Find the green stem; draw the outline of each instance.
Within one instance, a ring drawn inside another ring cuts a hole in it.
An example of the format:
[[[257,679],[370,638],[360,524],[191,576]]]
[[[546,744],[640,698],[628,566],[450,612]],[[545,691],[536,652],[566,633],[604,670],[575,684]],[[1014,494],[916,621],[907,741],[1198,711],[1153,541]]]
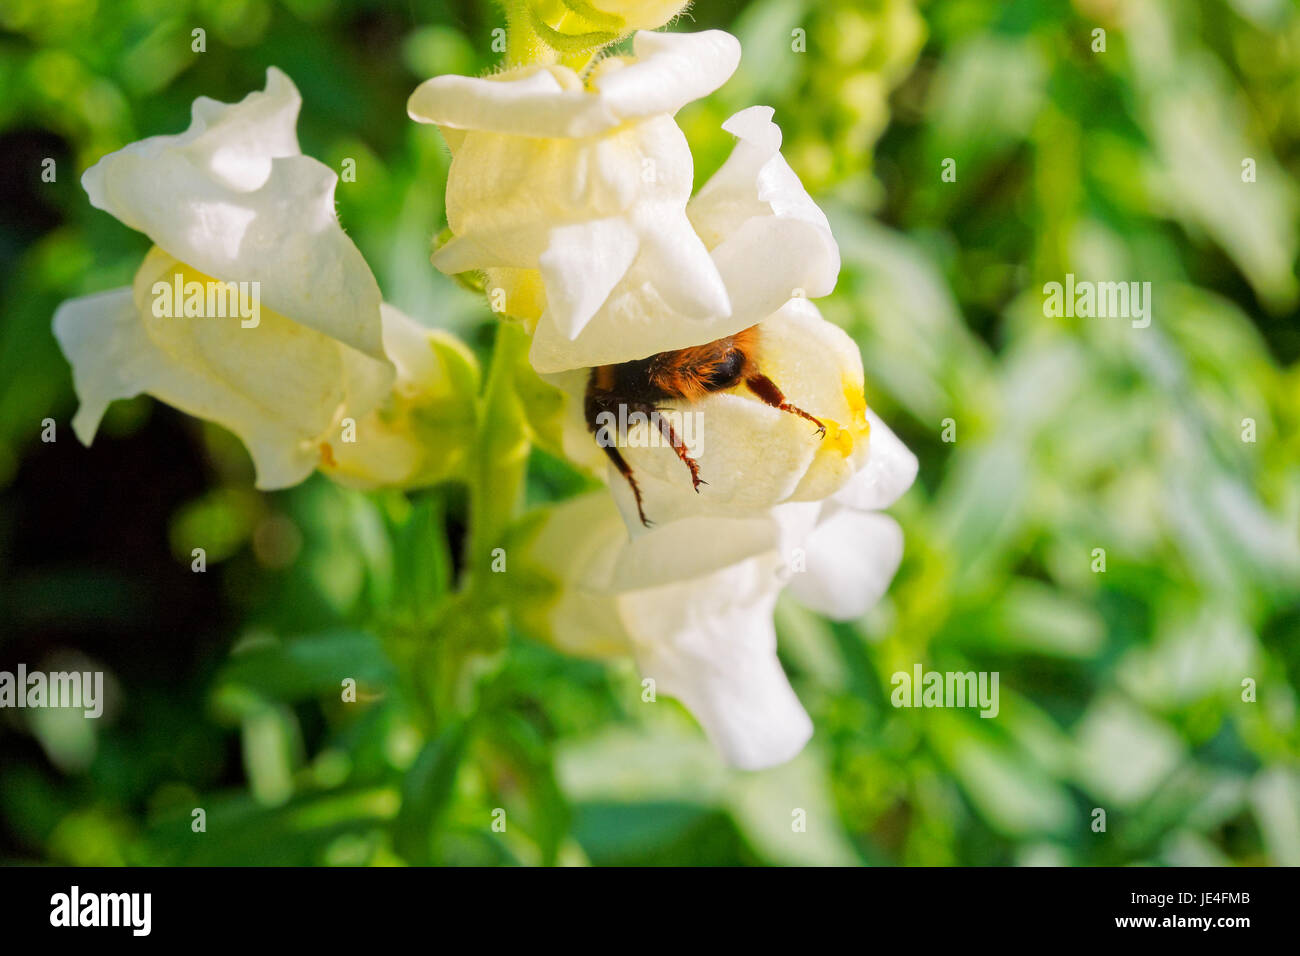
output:
[[[515,386],[516,367],[526,358],[530,340],[523,328],[507,319],[498,323],[496,339],[481,403],[469,492],[469,521],[464,564],[468,576],[466,589],[480,588],[482,575],[492,573],[493,549],[499,546],[507,526],[514,517],[521,502],[529,451],[525,414]]]
[[[553,61],[555,58],[534,28],[535,19],[529,0],[503,0],[506,17],[506,67],[515,67],[531,63]]]
[[[504,319],[498,323],[496,340],[480,404],[468,483],[468,525],[463,556],[463,573],[459,589],[443,609],[436,629],[438,636],[432,647],[433,705],[439,724],[473,711],[472,665],[477,657],[500,649],[506,641],[505,611],[493,584],[500,578],[494,569],[494,551],[500,547],[522,501],[530,447],[523,407],[514,384],[518,364],[526,360],[529,340],[523,328]]]

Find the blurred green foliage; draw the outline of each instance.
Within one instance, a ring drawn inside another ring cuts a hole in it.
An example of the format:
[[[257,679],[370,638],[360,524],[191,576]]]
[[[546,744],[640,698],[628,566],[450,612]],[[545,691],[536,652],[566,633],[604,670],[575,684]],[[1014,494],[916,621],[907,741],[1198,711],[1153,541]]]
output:
[[[353,157],[358,177],[338,190],[339,215],[395,305],[486,350],[493,326],[480,300],[428,266],[431,237],[441,229],[447,154],[436,134],[405,120],[404,98],[427,75],[490,70],[499,11],[485,4],[324,0],[5,0],[0,6],[0,138],[5,198],[0,214],[0,665],[87,656],[110,670],[114,699],[100,723],[0,713],[0,830],[7,859],[77,863],[443,863],[1300,864],[1300,348],[1296,272],[1300,158],[1300,12],[1285,0],[954,0],[700,1],[677,29],[724,27],[740,35],[745,59],[728,87],[681,113],[703,181],[730,149],[719,122],[752,102],[775,105],[791,161],[831,213],[845,268],[823,310],[861,343],[871,401],[923,460],[918,486],[895,509],[907,531],[907,556],[888,598],[859,623],[833,625],[787,602],[777,612],[784,660],[818,728],[812,746],[790,765],[753,775],[727,772],[677,705],[643,706],[635,670],[564,658],[517,633],[461,634],[453,591],[472,500],[455,485],[412,496],[347,492],[318,477],[287,493],[254,493],[246,454],[232,437],[143,399],[115,406],[94,450],[77,447],[66,424],[75,399],[48,323],[61,299],[128,283],[147,241],[88,205],[76,179],[99,156],[139,137],[184,129],[193,97],[238,100],[278,64],[303,91],[302,148],[335,167]],[[928,669],[1000,671],[1001,714],[891,708],[889,675],[919,662]],[[1153,283],[1154,321],[1045,317],[1041,287],[1064,276]],[[531,504],[569,495],[584,484],[562,461],[534,451],[524,493]],[[196,540],[209,549],[206,576],[188,571]],[[47,415],[63,430],[53,446],[38,439]],[[356,680],[357,704],[340,702],[341,678]],[[470,671],[450,659],[466,647],[480,650]],[[42,158],[56,158],[56,182],[39,181]],[[807,833],[792,832],[791,808],[807,811]],[[193,28],[207,30],[206,52],[192,52]],[[191,831],[194,807],[206,810],[206,833]]]

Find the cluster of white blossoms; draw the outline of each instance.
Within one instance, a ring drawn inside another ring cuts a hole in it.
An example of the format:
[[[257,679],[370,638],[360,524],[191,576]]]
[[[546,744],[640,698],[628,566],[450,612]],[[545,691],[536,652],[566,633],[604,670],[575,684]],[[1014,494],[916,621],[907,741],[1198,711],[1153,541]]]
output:
[[[439,76],[420,85],[409,100],[410,116],[439,127],[453,155],[445,195],[450,236],[433,261],[445,273],[477,272],[531,336],[530,361],[564,397],[563,446],[572,460],[608,478],[608,489],[550,507],[522,540],[522,563],[556,585],[550,599],[516,610],[536,634],[574,653],[634,655],[645,676],[689,707],[730,763],[754,769],[788,760],[806,743],[812,729],[777,660],[772,608],[785,586],[807,605],[839,619],[858,617],[884,593],[902,557],[902,531],[880,511],[899,497],[916,477],[916,459],[866,406],[861,358],[854,343],[808,301],[833,291],[841,261],[827,220],[780,154],[781,134],[768,107],[743,109],[723,125],[738,140],[727,163],[692,197],[693,156],[674,114],[725,83],[740,62],[739,43],[723,31],[683,34],[636,32],[630,55],[584,56],[569,66],[555,50],[488,77]],[[478,370],[472,354],[451,336],[422,326],[383,303],[377,281],[335,217],[336,174],[299,150],[295,129],[301,98],[287,76],[272,68],[265,88],[232,105],[197,99],[188,131],[145,139],[101,159],[82,179],[91,202],[153,241],[132,286],[65,302],[54,316],[54,332],[73,369],[80,405],[74,429],[89,444],[110,401],[144,393],[229,429],[248,446],[261,488],[289,487],[318,469],[349,485],[406,488],[467,475],[458,462],[475,439]],[[668,353],[672,374],[695,385],[623,400],[700,415],[708,437],[697,449],[621,438],[616,449],[598,445],[589,423],[592,384],[633,381]],[[252,283],[262,312],[255,320],[180,318],[159,309],[158,295]],[[565,0],[583,23],[614,35],[667,22],[681,2],[592,5]],[[567,35],[535,23],[556,44]]]
[[[407,105],[413,119],[439,126],[453,154],[445,201],[451,237],[434,255],[434,264],[448,273],[481,270],[502,311],[523,321],[532,335],[531,363],[569,397],[564,449],[571,458],[606,475],[610,489],[555,506],[528,547],[529,561],[558,584],[555,601],[531,612],[532,624],[561,648],[586,655],[633,653],[644,676],[691,709],[727,760],[741,768],[760,768],[790,759],[813,731],[778,662],[772,614],[784,586],[808,606],[837,618],[857,618],[883,594],[902,557],[902,534],[894,520],[878,513],[911,486],[917,460],[865,405],[861,357],[851,339],[807,301],[833,291],[841,261],[827,220],[780,154],[781,135],[770,108],[754,106],[734,115],[722,127],[738,139],[729,160],[693,197],[692,153],[673,116],[684,105],[721,87],[740,63],[739,43],[723,31],[692,34],[636,32],[630,56],[607,55],[580,72],[559,63],[526,64],[488,77],[437,76],[418,87]],[[689,396],[659,395],[652,407],[697,412],[708,435],[693,458],[703,482],[694,484],[671,443],[625,439],[617,449],[632,479],[595,442],[583,402],[595,374],[612,383],[658,353],[689,350],[674,357],[689,376],[690,350],[756,328],[746,353],[754,368],[804,417],[763,398],[743,381]]]

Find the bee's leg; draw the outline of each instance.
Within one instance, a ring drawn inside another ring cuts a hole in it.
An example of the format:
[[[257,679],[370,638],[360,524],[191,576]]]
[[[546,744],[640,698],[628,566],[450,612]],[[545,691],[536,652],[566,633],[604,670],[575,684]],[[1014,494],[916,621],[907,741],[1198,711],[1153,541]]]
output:
[[[635,480],[632,469],[623,457],[614,444],[602,444],[601,446],[622,476],[628,483],[634,495],[639,517],[643,526],[649,528],[653,524],[647,518],[644,511],[640,489]]]
[[[768,377],[759,373],[754,373],[745,378],[745,382],[748,388],[765,403],[782,411],[797,415],[817,425],[817,433],[819,438],[825,436],[826,427],[821,421],[802,409],[786,401],[785,396],[776,384]]]
[[[663,414],[656,411],[651,417],[656,421],[661,434],[670,445],[679,458],[688,468],[690,472],[694,489],[698,494],[700,485],[708,483],[699,477],[699,466],[696,460],[691,456],[685,443],[677,434],[668,418]]]

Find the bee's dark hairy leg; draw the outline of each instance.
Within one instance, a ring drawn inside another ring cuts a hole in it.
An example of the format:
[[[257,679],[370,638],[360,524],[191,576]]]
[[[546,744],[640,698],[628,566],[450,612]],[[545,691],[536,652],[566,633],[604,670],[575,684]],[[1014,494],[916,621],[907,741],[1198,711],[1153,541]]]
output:
[[[645,514],[640,490],[636,482],[631,468],[616,447],[612,444],[602,444],[601,446],[606,454],[629,485],[634,495],[639,517],[642,524],[649,529],[652,525]]]
[[[817,436],[822,439],[826,433],[826,427],[821,421],[802,409],[786,401],[785,396],[779,388],[771,379],[764,375],[753,373],[746,377],[745,382],[748,388],[765,403],[782,411],[796,415],[809,421],[817,426]]]
[[[709,484],[699,476],[699,466],[696,460],[691,456],[687,447],[675,431],[671,423],[663,413],[657,411],[653,418],[657,422],[660,432],[673,449],[679,458],[689,469],[691,476],[694,490],[699,491],[700,485]]]

